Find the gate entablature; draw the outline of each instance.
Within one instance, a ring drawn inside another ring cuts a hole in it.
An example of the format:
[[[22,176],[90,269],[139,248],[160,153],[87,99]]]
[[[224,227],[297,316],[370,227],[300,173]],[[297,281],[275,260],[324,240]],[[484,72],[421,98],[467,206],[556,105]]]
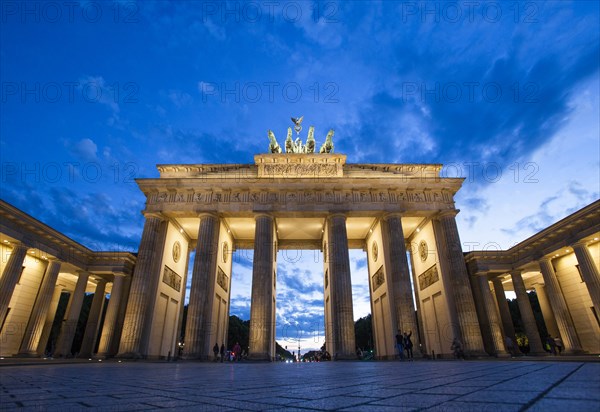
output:
[[[357,215],[400,211],[428,215],[435,211],[454,208],[454,195],[462,185],[463,178],[440,178],[441,165],[345,164],[346,155],[336,154],[293,154],[269,154],[255,155],[255,165],[158,165],[161,176],[156,179],[136,179],[137,183],[147,198],[146,211],[159,212],[173,212],[182,215],[206,211],[213,211],[224,214],[251,215],[256,212],[286,213],[327,214],[332,211],[346,211]]]

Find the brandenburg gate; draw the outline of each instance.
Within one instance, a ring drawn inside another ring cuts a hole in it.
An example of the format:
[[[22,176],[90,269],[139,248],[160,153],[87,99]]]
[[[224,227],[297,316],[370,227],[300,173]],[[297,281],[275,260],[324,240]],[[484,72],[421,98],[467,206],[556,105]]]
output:
[[[227,342],[233,251],[240,249],[254,249],[253,257],[249,359],[272,360],[275,356],[275,319],[277,276],[277,251],[281,249],[312,249],[322,251],[326,342],[328,351],[334,359],[356,359],[349,253],[350,248],[366,249],[374,336],[378,359],[394,358],[396,354],[394,337],[397,331],[414,331],[415,348],[419,348],[416,308],[422,313],[420,326],[429,351],[449,352],[446,341],[429,338],[434,335],[460,339],[467,353],[484,354],[484,348],[475,305],[455,220],[454,196],[461,186],[463,178],[442,178],[440,164],[348,164],[345,155],[333,153],[333,130],[327,136],[323,145],[317,150],[312,126],[304,145],[299,137],[301,119],[294,119],[297,138],[292,141],[292,129],[288,129],[284,153],[270,130],[269,153],[256,155],[253,164],[207,164],[159,165],[160,178],[138,179],[137,183],[147,198],[143,233],[131,286],[118,357],[154,357],[166,354],[165,348],[173,348],[182,311],[190,251],[195,250],[183,357],[189,359],[209,359],[214,343]],[[416,306],[411,282],[416,292]]]
[[[322,251],[326,347],[334,359],[355,359],[355,343],[349,248],[367,251],[369,289],[376,358],[394,359],[396,331],[411,331],[416,352],[429,357],[452,357],[450,343],[457,338],[468,356],[508,356],[508,351],[515,353],[516,330],[504,291],[509,290],[515,293],[530,355],[544,354],[541,329],[532,309],[527,291],[535,289],[543,316],[545,332],[562,339],[566,354],[598,353],[600,338],[600,205],[599,199],[506,250],[463,252],[456,224],[454,198],[464,179],[442,177],[440,164],[346,164],[346,155],[334,153],[332,129],[318,151],[312,126],[304,144],[300,137],[302,118],[293,118],[296,140],[292,140],[293,130],[289,129],[283,150],[270,130],[268,153],[256,155],[253,164],[210,164],[158,165],[159,178],[136,180],[146,197],[144,228],[138,254],[91,250],[0,199],[0,358],[16,356],[166,358],[175,354],[181,329],[191,251],[195,250],[185,334],[184,359],[208,359],[214,343],[227,342],[232,276],[232,255],[235,250],[253,249],[249,359],[273,360],[275,356],[275,321],[278,249],[309,249]],[[94,293],[80,347],[75,336],[85,294]],[[69,299],[63,316],[57,308],[62,297]],[[60,329],[55,338],[52,332],[55,324]],[[111,297],[104,312],[106,293]]]

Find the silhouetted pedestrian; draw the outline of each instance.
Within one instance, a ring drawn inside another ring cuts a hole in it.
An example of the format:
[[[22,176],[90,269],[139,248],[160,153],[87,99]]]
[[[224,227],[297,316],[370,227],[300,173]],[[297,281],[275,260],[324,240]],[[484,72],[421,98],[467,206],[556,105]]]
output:
[[[413,344],[411,338],[412,334],[412,330],[407,334],[405,331],[404,336],[404,347],[406,351],[408,360],[413,358],[413,350],[412,352]]]
[[[564,349],[563,343],[560,337],[558,336],[553,340],[555,341],[555,345],[559,355],[562,353],[563,347]]]
[[[509,336],[505,336],[505,345],[506,349],[511,355],[513,357],[517,355],[516,349],[515,345],[513,341]]]
[[[216,362],[218,361],[219,351],[219,346],[216,342],[213,348],[214,356],[214,362]]]
[[[404,337],[399,329],[398,332],[396,336],[395,335],[396,340],[396,344],[399,355],[400,360],[404,360]]]
[[[546,338],[546,342],[547,350],[554,355],[557,355],[557,352],[555,340],[549,334]]]
[[[224,344],[223,342],[220,348],[221,362],[223,362],[226,354],[226,349]]]
[[[455,337],[452,343],[450,348],[453,352],[456,359],[465,359],[465,357],[462,344],[459,339]]]
[[[239,361],[241,358],[241,347],[237,341],[233,348],[234,361]]]

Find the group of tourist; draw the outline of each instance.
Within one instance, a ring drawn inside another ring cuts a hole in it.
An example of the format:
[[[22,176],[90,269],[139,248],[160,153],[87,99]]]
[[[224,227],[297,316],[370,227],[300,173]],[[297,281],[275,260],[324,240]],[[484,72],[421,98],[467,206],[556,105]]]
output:
[[[237,341],[236,343],[231,351],[227,351],[223,342],[220,347],[216,342],[213,348],[214,358],[214,362],[224,362],[225,360],[230,361],[239,361],[246,358],[246,353],[242,349],[239,343]]]
[[[411,339],[412,331],[403,333],[399,330],[395,337],[396,341],[396,345],[399,355],[400,360],[404,360],[405,358],[404,352],[406,352],[406,358],[412,360],[413,358],[413,344]]]

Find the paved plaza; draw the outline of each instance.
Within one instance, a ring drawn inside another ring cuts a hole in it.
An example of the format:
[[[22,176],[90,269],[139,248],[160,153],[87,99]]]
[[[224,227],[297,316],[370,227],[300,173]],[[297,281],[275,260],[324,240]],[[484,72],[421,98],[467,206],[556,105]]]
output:
[[[396,362],[337,362],[294,364],[274,363],[207,363],[187,362],[165,363],[137,362],[101,362],[43,365],[0,366],[0,409],[57,410],[62,411],[88,409],[113,410],[147,410],[169,408],[181,410],[333,410],[356,411],[440,410],[495,411],[547,410],[600,411],[600,363],[541,361],[434,361]]]

